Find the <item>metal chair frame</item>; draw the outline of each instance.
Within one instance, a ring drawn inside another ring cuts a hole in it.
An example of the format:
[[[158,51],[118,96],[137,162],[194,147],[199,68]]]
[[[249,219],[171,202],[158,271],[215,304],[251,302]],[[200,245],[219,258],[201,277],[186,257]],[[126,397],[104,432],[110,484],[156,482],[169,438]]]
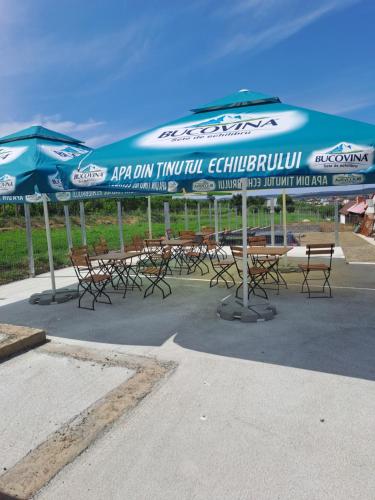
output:
[[[172,251],[169,247],[165,247],[162,251],[161,257],[161,261],[159,266],[152,268],[145,268],[141,270],[142,275],[146,277],[150,281],[150,285],[146,289],[144,293],[144,299],[154,293],[155,288],[158,288],[162,293],[164,299],[169,296],[172,292],[171,288],[169,284],[165,279],[165,277],[169,268],[169,263],[172,255]],[[165,293],[163,288],[159,284],[163,284],[168,288],[168,293]]]
[[[213,270],[216,274],[211,278],[210,283],[210,288],[219,284],[219,280],[222,279],[228,289],[236,285],[233,276],[229,273],[229,269],[235,264],[234,260],[232,261],[221,259],[215,250],[214,251],[206,250]],[[232,282],[231,284],[226,278],[226,274]]]
[[[112,304],[111,299],[104,290],[106,286],[111,280],[111,275],[102,273],[101,271],[97,272],[91,263],[88,254],[75,255],[74,253],[70,253],[70,259],[78,280],[78,285],[77,289],[79,294],[78,307],[83,309],[94,310],[95,308],[95,302]],[[81,306],[81,302],[86,293],[87,293],[93,297],[91,307]],[[99,300],[98,297],[100,297],[103,296],[107,298],[108,302]],[[80,287],[82,291],[80,294]]]

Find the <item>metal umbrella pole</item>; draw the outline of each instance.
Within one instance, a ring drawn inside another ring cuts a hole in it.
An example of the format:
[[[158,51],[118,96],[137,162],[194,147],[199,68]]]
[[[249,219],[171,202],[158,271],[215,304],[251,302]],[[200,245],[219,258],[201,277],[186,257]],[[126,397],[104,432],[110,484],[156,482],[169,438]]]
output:
[[[248,280],[247,247],[247,179],[242,179],[242,236],[243,258],[243,267],[242,271],[243,275],[243,307],[247,309],[248,303]]]
[[[48,208],[48,203],[47,196],[43,194],[43,206],[45,223],[47,242],[48,255],[50,272],[51,277],[52,297],[52,301],[54,301],[56,296],[56,287],[54,267],[53,257],[53,253],[51,235]]]

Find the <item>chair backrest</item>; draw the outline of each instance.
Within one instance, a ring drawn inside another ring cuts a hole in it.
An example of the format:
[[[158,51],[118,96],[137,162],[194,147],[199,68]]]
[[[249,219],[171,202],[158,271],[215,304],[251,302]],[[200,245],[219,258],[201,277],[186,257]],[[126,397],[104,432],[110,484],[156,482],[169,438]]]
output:
[[[213,233],[215,233],[215,229],[211,227],[207,227],[205,226],[201,228],[201,233],[205,235],[215,234]]]
[[[195,238],[195,232],[193,231],[183,230],[185,231],[180,231],[179,234],[180,238],[183,239]]]
[[[261,235],[257,236],[252,236],[248,237],[248,242],[249,246],[267,246],[267,239],[265,235]]]
[[[83,245],[85,246],[73,247],[70,250],[69,256],[70,255],[83,255],[88,254],[88,249],[87,245]]]
[[[163,240],[161,239],[145,239],[145,247],[148,252],[157,253],[161,252],[160,251],[163,247]]]
[[[317,243],[315,244],[310,244],[306,245],[306,254],[308,257],[308,263],[310,263],[310,257],[314,255],[329,256],[330,258],[330,262],[329,266],[331,269],[332,257],[334,253],[335,244],[333,243]]]
[[[105,254],[109,252],[109,247],[107,242],[104,237],[100,237],[98,242],[95,243],[93,247],[96,255]]]
[[[140,236],[133,236],[132,239],[132,246],[134,249],[135,250],[143,250],[144,246],[144,239]],[[127,248],[129,248],[128,246]]]
[[[77,277],[79,281],[91,274],[92,270],[92,266],[91,262],[87,253],[79,253],[75,254],[70,252],[69,256]]]
[[[237,271],[240,277],[242,277],[243,269],[243,247],[239,246],[233,246],[229,247],[231,248],[232,255],[234,259],[235,265],[237,269]]]

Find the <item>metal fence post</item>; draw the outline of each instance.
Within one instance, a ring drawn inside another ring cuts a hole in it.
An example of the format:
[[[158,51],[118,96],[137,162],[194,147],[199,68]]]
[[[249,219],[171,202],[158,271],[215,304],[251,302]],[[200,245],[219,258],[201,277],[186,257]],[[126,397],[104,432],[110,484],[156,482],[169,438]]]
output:
[[[149,238],[152,239],[152,220],[151,203],[151,196],[149,196],[147,197],[148,205],[148,211],[147,209],[148,215],[148,228]]]
[[[188,210],[187,201],[185,201],[184,208],[184,218],[185,230],[188,230],[189,226],[188,214]]]
[[[81,236],[82,240],[82,245],[85,246],[87,245],[86,224],[85,226],[85,213],[84,202],[82,201],[79,202],[80,214]]]
[[[219,241],[219,230],[218,211],[218,203],[216,197],[214,200],[214,220],[215,236],[215,240],[217,244]]]
[[[339,199],[335,198],[334,205],[334,210],[335,230],[335,244],[336,246],[340,246],[339,229],[339,207],[338,200]]]
[[[64,207],[65,224],[66,226],[67,240],[69,252],[71,250],[73,246],[72,239],[71,228],[69,212],[69,206],[65,204]]]
[[[164,202],[164,215],[165,233],[165,234],[168,240],[170,236],[171,235],[169,235],[171,227],[170,226],[170,215],[169,202]]]
[[[118,201],[117,202],[117,210],[118,224],[119,234],[120,248],[121,252],[124,252],[125,249],[124,244],[123,227],[122,214],[122,204],[120,200]]]
[[[271,232],[271,245],[274,246],[275,246],[275,200],[276,199],[272,198],[270,200],[270,212]]]
[[[35,277],[35,267],[33,250],[32,233],[31,219],[30,210],[30,206],[26,203],[24,204],[25,222],[26,229],[27,247],[28,254],[29,272],[29,277]]]

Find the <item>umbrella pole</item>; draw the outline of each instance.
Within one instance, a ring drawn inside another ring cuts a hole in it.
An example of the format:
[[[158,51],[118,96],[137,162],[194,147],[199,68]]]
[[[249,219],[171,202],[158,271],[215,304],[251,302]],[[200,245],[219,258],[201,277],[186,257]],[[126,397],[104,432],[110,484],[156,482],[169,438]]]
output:
[[[200,206],[200,202],[198,202],[197,205],[197,216],[198,230],[200,233],[201,229],[201,217]]]
[[[86,226],[85,223],[85,213],[84,202],[82,201],[79,202],[80,212],[80,221],[81,229],[82,245],[85,246],[87,245]]]
[[[117,212],[118,222],[119,234],[120,248],[121,252],[124,252],[125,248],[124,247],[123,226],[122,217],[122,205],[120,200],[118,201],[117,202]]]
[[[66,229],[68,246],[69,251],[71,250],[73,246],[72,239],[71,229],[69,211],[69,207],[68,205],[64,205],[64,212]]]
[[[242,271],[243,277],[243,307],[247,309],[248,303],[248,281],[247,250],[247,179],[243,178],[242,181],[242,235],[243,257],[243,267]]]
[[[33,251],[32,232],[31,221],[30,210],[30,206],[26,203],[24,204],[25,222],[26,230],[27,246],[29,266],[29,276],[31,277],[35,277],[35,268]]]
[[[43,194],[43,206],[45,223],[47,242],[48,253],[50,272],[51,276],[52,296],[52,301],[55,301],[56,291],[55,275],[54,270],[53,253],[50,227],[48,209],[47,196]]]
[[[148,196],[147,199],[147,204],[148,222],[148,228],[149,238],[152,239],[152,221],[151,202],[151,196]]]
[[[215,239],[216,243],[219,243],[219,237],[218,218],[218,203],[216,197],[214,199],[214,221],[215,235]]]

